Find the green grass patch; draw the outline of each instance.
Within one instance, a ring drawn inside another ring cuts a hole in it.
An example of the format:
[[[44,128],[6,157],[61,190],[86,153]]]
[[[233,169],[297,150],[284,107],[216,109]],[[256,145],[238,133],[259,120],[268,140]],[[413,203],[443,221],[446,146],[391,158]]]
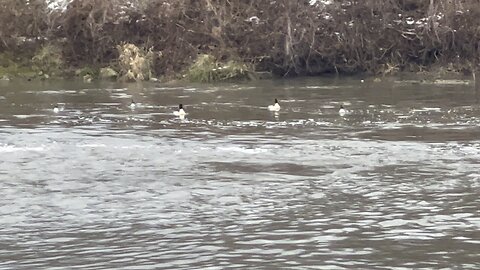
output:
[[[61,75],[63,72],[64,63],[61,48],[52,44],[48,44],[40,48],[32,58],[33,69],[44,74],[53,75]]]

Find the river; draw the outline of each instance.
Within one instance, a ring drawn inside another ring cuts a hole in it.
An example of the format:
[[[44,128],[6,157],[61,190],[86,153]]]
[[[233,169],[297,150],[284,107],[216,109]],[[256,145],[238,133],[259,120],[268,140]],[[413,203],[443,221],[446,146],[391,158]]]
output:
[[[184,85],[59,82],[0,82],[0,269],[480,269],[480,115],[479,96],[472,85],[459,83],[431,84],[414,81],[361,82],[357,79],[313,79],[308,78],[219,85]],[[269,112],[266,108],[277,97],[282,108],[279,113]],[[187,113],[185,120],[172,115],[180,102]],[[340,118],[337,110],[342,103],[348,114]],[[51,110],[57,102],[61,106],[58,114]],[[134,110],[128,107],[132,99],[138,104]]]

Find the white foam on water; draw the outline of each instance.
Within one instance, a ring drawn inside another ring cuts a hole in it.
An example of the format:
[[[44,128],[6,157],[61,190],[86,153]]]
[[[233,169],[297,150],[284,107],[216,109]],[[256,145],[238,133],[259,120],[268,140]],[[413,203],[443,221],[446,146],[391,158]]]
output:
[[[106,144],[98,143],[86,143],[82,144],[77,144],[76,146],[80,148],[106,148],[107,146]]]
[[[31,114],[33,115],[12,115],[15,117],[19,119],[26,119],[31,118],[42,117],[46,115]]]
[[[132,97],[132,95],[126,93],[120,92],[115,92],[117,93],[113,93],[110,95],[114,98],[123,99],[131,99]]]
[[[223,152],[238,152],[246,154],[252,154],[265,153],[269,151],[267,149],[259,148],[249,148],[237,146],[229,146],[225,147],[217,147],[216,149]]]
[[[46,147],[42,146],[30,147],[22,147],[11,145],[0,145],[0,152],[4,153],[21,152],[42,152],[46,150]]]

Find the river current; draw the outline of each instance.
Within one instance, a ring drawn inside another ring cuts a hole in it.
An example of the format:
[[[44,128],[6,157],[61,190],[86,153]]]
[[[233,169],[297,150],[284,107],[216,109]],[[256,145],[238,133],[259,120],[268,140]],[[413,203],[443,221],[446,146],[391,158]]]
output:
[[[439,84],[410,81],[362,82],[352,79],[303,79],[262,81],[240,84],[194,85],[135,84],[59,82],[0,83],[0,269],[480,269],[480,114],[479,95],[472,85],[455,82]],[[266,108],[277,97],[282,108],[279,113],[269,112]],[[188,113],[184,120],[172,114],[180,102]],[[341,104],[349,111],[343,118],[337,114]],[[132,99],[138,104],[134,110],[128,107]],[[54,104],[59,104],[60,113],[53,113]]]

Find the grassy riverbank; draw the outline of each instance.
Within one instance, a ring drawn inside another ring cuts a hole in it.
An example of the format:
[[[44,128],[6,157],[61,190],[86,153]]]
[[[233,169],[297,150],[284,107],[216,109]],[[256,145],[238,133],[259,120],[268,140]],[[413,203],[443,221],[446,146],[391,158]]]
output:
[[[158,1],[148,0],[137,1],[123,0],[108,1],[94,0],[72,0],[65,7],[54,9],[42,0],[25,1],[4,0],[0,10],[0,78],[48,79],[62,77],[75,77],[88,81],[97,79],[134,80],[165,80],[180,79],[206,82],[257,78],[256,74],[271,74],[275,76],[319,76],[327,74],[366,75],[378,78],[404,72],[437,75],[445,74],[471,74],[477,70],[480,57],[479,51],[480,29],[478,23],[480,8],[476,0],[466,0],[324,1],[301,1],[297,3],[287,0],[268,1],[264,0],[201,1],[183,0]]]

